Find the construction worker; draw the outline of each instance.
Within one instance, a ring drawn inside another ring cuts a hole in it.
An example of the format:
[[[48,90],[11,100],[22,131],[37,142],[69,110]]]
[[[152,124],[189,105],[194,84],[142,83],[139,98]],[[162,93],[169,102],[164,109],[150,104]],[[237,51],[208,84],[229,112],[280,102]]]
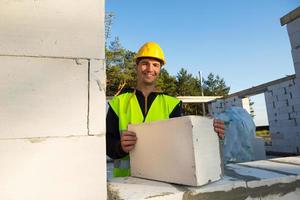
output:
[[[114,177],[126,176],[130,176],[129,153],[134,147],[137,141],[136,134],[127,130],[127,125],[160,120],[182,116],[182,102],[174,97],[155,91],[155,83],[160,73],[161,67],[166,63],[163,51],[157,43],[153,42],[146,42],[139,50],[135,58],[137,77],[137,84],[135,89],[123,89],[119,94],[109,101],[109,107],[106,120],[106,145],[107,155],[113,159],[114,159],[114,166],[113,173]],[[224,123],[219,120],[214,120],[214,128],[221,138],[224,133]]]

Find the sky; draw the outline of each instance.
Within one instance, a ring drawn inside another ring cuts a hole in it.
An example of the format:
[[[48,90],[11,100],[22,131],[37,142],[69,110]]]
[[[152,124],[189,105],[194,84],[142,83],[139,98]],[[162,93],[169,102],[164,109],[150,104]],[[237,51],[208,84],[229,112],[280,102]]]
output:
[[[231,87],[230,93],[232,93],[290,75],[295,73],[293,64],[289,39],[286,26],[280,26],[280,18],[296,8],[300,5],[300,0],[229,0],[225,1],[207,0],[153,0],[149,1],[133,0],[106,0],[106,12],[113,12],[114,16],[110,41],[118,36],[123,47],[136,52],[141,45],[148,41],[154,41],[160,44],[164,52],[167,63],[166,68],[171,75],[176,75],[181,68],[185,68],[191,74],[198,77],[198,71],[202,71],[204,78],[211,72],[224,78],[227,85]],[[256,125],[267,125],[264,95],[259,95],[251,98],[255,103],[254,108],[256,117],[254,118]]]

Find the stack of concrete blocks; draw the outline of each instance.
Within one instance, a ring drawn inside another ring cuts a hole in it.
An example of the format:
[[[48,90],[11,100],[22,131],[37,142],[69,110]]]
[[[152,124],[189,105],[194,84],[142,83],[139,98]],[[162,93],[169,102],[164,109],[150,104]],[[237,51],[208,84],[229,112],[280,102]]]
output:
[[[293,20],[289,21],[287,24],[287,29],[289,37],[292,50],[291,49],[292,54],[295,72],[296,73],[295,86],[292,91],[294,104],[294,112],[291,113],[291,118],[294,118],[297,125],[296,127],[293,127],[294,141],[295,147],[297,144],[297,154],[300,154],[300,6],[290,13],[293,15]]]
[[[250,112],[250,105],[249,98],[245,97],[246,98],[240,98],[236,96],[232,97],[224,99],[219,99],[212,102],[208,105],[208,109],[210,114],[214,116],[215,115],[219,114],[225,111],[225,109],[226,109],[233,106],[240,107],[241,107],[248,111],[249,114]]]
[[[293,79],[288,81],[268,87],[268,89],[265,93],[266,106],[267,110],[269,124],[272,142],[272,146],[268,147],[268,151],[287,153],[299,153],[300,151],[300,93],[298,90],[295,79]]]
[[[0,12],[0,161],[0,199],[21,200],[44,200],[63,199],[67,200],[92,199],[106,199],[106,168],[105,145],[105,74],[104,51],[104,0],[45,0],[43,1],[1,1]]]
[[[270,128],[272,143],[272,145],[269,150],[274,152],[293,153],[300,153],[300,6],[298,8],[292,11],[280,19],[282,24],[283,25],[287,24],[287,28],[291,46],[292,50],[291,49],[296,74],[296,78],[273,86],[268,87],[268,91],[265,92],[265,96],[267,107],[268,117]]]

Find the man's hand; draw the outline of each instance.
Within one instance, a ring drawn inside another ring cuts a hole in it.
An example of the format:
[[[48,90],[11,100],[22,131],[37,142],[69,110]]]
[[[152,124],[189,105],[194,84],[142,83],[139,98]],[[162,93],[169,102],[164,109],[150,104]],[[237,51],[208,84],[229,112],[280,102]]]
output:
[[[121,135],[121,146],[124,152],[128,153],[133,149],[134,149],[137,139],[136,134],[134,132],[128,131],[124,131]]]
[[[224,121],[216,119],[214,119],[213,123],[214,131],[218,134],[219,138],[224,139],[225,128]]]

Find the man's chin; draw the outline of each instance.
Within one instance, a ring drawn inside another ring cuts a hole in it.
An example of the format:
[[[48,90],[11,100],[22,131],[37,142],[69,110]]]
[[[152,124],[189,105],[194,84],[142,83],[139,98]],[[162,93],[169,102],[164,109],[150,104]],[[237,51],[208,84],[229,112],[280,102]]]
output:
[[[148,86],[156,85],[155,84],[155,80],[144,80],[144,84]]]

